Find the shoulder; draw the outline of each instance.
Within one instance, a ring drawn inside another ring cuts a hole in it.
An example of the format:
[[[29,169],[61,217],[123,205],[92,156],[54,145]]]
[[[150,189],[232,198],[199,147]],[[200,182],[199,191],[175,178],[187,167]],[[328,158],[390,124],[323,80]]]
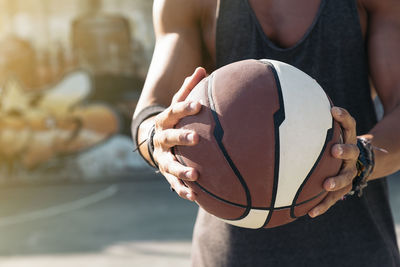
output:
[[[390,15],[392,14],[397,16],[395,17],[400,17],[399,15],[400,9],[400,1],[398,0],[358,0],[359,5],[363,7],[367,12],[370,15]]]
[[[153,20],[155,28],[158,30],[167,32],[185,28],[195,26],[197,22],[201,19],[203,6],[202,0],[154,0],[153,9]]]

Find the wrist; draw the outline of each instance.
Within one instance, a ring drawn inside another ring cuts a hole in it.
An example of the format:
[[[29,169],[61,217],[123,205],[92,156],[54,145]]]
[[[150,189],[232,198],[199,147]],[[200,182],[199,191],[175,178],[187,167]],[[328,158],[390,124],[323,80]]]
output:
[[[149,139],[150,135],[149,136],[151,130],[154,125],[154,117],[165,109],[163,106],[154,105],[145,108],[136,115],[132,122],[132,138],[135,145],[134,151],[138,150],[139,153],[142,157],[150,166],[154,167],[152,163],[155,160],[152,160],[153,155],[149,153],[148,146],[147,144]]]

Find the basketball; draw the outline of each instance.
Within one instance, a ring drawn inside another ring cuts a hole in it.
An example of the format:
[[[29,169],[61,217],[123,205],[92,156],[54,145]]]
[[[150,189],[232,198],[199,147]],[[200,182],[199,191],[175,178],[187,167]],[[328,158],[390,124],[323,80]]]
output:
[[[323,183],[326,178],[334,176],[339,172],[342,161],[331,156],[331,145],[341,142],[341,127],[333,119],[330,111],[332,104],[320,85],[308,75],[293,66],[275,60],[244,60],[227,65],[215,71],[199,83],[188,96],[188,100],[201,101],[202,107],[198,114],[183,118],[175,127],[195,130],[201,138],[196,146],[175,146],[174,152],[179,162],[196,169],[200,174],[196,182],[185,181],[185,185],[195,191],[197,204],[209,213],[232,225],[254,229],[275,227],[289,223],[304,215],[321,201],[328,194],[323,188]]]

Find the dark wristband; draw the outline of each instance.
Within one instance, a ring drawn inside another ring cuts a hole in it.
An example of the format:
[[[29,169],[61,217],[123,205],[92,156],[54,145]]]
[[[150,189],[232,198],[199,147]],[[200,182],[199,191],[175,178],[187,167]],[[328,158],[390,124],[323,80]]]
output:
[[[145,158],[140,151],[139,146],[144,143],[139,144],[138,139],[138,134],[139,128],[142,122],[151,117],[160,113],[166,109],[164,106],[158,105],[152,105],[147,107],[140,111],[136,117],[132,120],[131,130],[132,136],[136,150],[138,150],[139,154],[144,158],[149,165],[153,167]],[[152,158],[152,153],[151,156]]]

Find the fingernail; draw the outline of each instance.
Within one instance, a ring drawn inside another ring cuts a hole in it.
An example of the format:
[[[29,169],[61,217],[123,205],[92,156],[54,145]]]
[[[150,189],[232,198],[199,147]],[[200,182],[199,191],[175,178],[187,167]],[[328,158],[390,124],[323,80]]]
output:
[[[187,196],[186,197],[190,200],[191,200],[192,196],[193,195],[189,193],[185,195]]]
[[[333,112],[337,115],[342,115],[342,110],[339,108],[338,107],[334,107],[333,110]]]
[[[319,210],[316,210],[312,211],[311,215],[313,218],[319,215]]]
[[[185,172],[185,176],[189,179],[190,179],[194,180],[196,177],[196,173],[194,171],[190,170]]]
[[[332,178],[332,180],[330,180],[329,185],[329,189],[334,189],[335,187],[335,182]]]
[[[190,107],[193,111],[194,109],[195,111],[197,104],[196,102],[192,102],[191,104],[190,102]]]
[[[342,155],[343,153],[343,148],[341,146],[337,146],[336,148],[338,155]]]
[[[193,142],[194,138],[194,134],[192,133],[191,133],[186,136],[188,137],[186,137],[189,142]]]

